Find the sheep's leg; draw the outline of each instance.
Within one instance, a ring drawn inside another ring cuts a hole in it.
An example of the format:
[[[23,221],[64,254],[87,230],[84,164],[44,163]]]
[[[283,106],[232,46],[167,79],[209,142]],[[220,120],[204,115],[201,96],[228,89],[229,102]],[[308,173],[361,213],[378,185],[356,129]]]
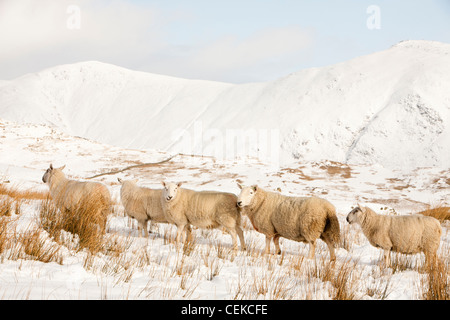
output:
[[[276,234],[273,238],[273,240],[275,247],[275,253],[279,255],[281,254],[281,251],[279,243],[280,235]]]
[[[243,232],[239,225],[236,225],[235,229],[240,241],[241,246],[241,250],[244,251],[246,250],[246,246],[244,238]]]
[[[150,221],[149,219],[150,225],[148,229],[148,232],[150,233],[154,233],[153,232],[152,230],[154,229],[154,224],[151,219]]]
[[[177,225],[177,229],[176,244],[177,249],[179,248],[180,240],[181,240],[181,236],[186,225]]]
[[[181,239],[180,239],[182,243],[186,243],[188,241],[186,231],[185,233],[186,228],[185,226],[182,232]]]
[[[385,264],[386,266],[390,266],[390,250],[385,250],[384,253],[385,260]]]
[[[182,241],[184,243],[191,242],[193,240],[193,236],[191,232],[191,228],[189,224],[186,224],[183,230],[182,237],[183,238]]]
[[[138,220],[138,230],[139,238],[143,236],[142,235],[147,238],[148,236],[147,225],[147,221],[143,220]]]
[[[334,244],[329,239],[325,237],[324,240],[328,247],[330,254],[330,261],[334,261],[336,260]]]
[[[184,229],[185,233],[184,232],[185,240],[185,241],[189,241],[189,242],[193,240],[193,236],[191,230],[191,226],[188,224],[187,224]]]
[[[142,237],[143,230],[145,227],[145,226],[144,222],[143,222],[139,220],[138,223],[138,234],[139,238]]]
[[[141,237],[142,232],[141,231],[142,227],[140,222],[138,222],[138,237]]]
[[[142,224],[143,237],[144,236],[146,238],[148,238],[148,221],[144,221]]]
[[[310,259],[314,259],[315,255],[315,241],[311,241],[310,243],[309,241],[310,248],[308,258]]]
[[[237,241],[237,234],[234,228],[226,227],[224,226],[229,234],[231,235],[232,239],[232,244],[233,250],[237,250],[238,246]]]
[[[270,244],[272,237],[266,235],[266,241],[265,254],[270,254]]]

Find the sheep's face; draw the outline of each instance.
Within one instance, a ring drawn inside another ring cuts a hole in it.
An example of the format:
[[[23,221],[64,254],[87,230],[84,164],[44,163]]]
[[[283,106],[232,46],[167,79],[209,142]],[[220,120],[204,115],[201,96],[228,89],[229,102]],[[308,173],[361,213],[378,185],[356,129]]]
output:
[[[48,183],[50,179],[50,177],[53,169],[50,165],[50,168],[47,169],[42,178],[42,180],[44,183]]]
[[[348,214],[346,219],[349,224],[350,224],[361,221],[360,220],[360,216],[361,216],[363,212],[361,208],[359,206],[354,209]]]
[[[56,170],[60,170],[62,171],[65,167],[65,165],[59,168],[53,168],[52,164],[51,163],[48,169],[47,169],[42,178],[42,180],[44,183],[48,183],[49,182],[51,177]]]
[[[176,197],[178,193],[181,183],[176,184],[174,183],[167,183],[163,182],[164,190],[164,199],[168,202],[173,201]]]
[[[241,190],[240,194],[239,194],[237,202],[237,206],[241,208],[251,205],[253,201],[255,195],[258,189],[256,185],[248,187],[245,187],[239,184],[238,185]]]

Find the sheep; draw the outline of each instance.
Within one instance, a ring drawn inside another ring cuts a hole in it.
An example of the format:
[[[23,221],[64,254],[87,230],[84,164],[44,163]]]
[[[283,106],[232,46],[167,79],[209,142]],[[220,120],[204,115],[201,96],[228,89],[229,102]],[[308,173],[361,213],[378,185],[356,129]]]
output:
[[[238,183],[238,187],[242,190],[239,195],[237,204],[248,217],[256,231],[263,233],[266,237],[266,242],[265,253],[270,254],[270,243],[272,239],[275,245],[277,254],[281,254],[281,250],[279,244],[279,238],[283,237],[291,240],[308,243],[310,245],[309,258],[312,259],[315,255],[315,240],[320,237],[327,244],[330,254],[330,261],[334,261],[336,258],[334,250],[335,246],[340,242],[340,228],[338,220],[336,216],[335,208],[329,201],[315,197],[295,197],[285,196],[278,193],[267,191],[255,185],[249,187],[245,187]]]
[[[367,207],[360,207],[359,205],[348,214],[346,219],[349,224],[356,223],[360,225],[364,234],[367,238],[371,245],[384,250],[385,264],[389,266],[390,260],[390,251],[393,251],[405,254],[414,254],[424,252],[427,262],[435,261],[442,231],[439,221],[435,218],[421,215],[390,216],[378,215],[374,211]]]
[[[120,198],[126,214],[130,217],[136,219],[138,222],[139,236],[148,237],[147,225],[148,221],[160,223],[166,223],[168,222],[164,213],[161,202],[162,194],[162,189],[152,189],[141,187],[136,184],[136,180],[124,180],[118,178],[119,183],[121,183]],[[190,226],[188,226],[186,230],[187,236],[190,237]]]
[[[233,249],[237,249],[237,235],[239,238],[242,250],[246,249],[243,232],[240,226],[241,216],[236,204],[238,199],[235,194],[212,191],[196,191],[184,188],[180,188],[181,183],[168,183],[162,182],[164,188],[162,200],[164,213],[169,221],[177,226],[176,244],[179,244],[181,233],[189,223],[200,228],[216,228],[220,226],[224,227],[231,236]]]
[[[121,185],[120,196],[121,202],[124,208],[126,215],[137,220],[138,224],[139,236],[148,237],[148,233],[147,224],[149,220],[156,222],[168,222],[163,213],[160,199],[161,197],[162,190],[145,188],[137,185],[135,180],[123,180],[119,177],[118,180]]]
[[[99,226],[102,233],[106,230],[107,217],[110,211],[111,203],[111,196],[109,191],[106,186],[98,182],[83,182],[75,180],[67,179],[62,171],[65,167],[65,165],[59,168],[53,168],[51,163],[41,180],[48,185],[51,197],[57,208],[62,212],[76,210],[81,208],[88,209],[93,208],[97,210],[89,210],[89,214],[92,214],[91,220]]]

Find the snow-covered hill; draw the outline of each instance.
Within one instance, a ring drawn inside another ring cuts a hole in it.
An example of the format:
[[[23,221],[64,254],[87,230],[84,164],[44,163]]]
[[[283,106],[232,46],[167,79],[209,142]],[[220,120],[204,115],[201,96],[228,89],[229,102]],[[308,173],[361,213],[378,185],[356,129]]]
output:
[[[134,71],[98,62],[86,62],[56,67],[8,81],[0,82],[0,118],[23,123],[49,124],[69,134],[123,147],[226,156],[233,156],[239,148],[236,135],[245,136],[250,144],[250,155],[275,157],[284,163],[300,160],[328,160],[351,163],[380,164],[386,167],[448,166],[450,160],[450,44],[426,41],[404,41],[387,50],[328,67],[303,70],[271,82],[235,85],[208,81],[182,79]]]

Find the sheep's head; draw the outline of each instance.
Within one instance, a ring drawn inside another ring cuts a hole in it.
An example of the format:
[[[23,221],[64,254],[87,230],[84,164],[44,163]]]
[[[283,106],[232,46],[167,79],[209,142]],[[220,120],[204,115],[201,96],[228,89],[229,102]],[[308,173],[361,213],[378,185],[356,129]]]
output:
[[[174,183],[168,183],[162,182],[162,183],[164,187],[163,195],[164,193],[164,198],[167,202],[172,201],[176,198],[178,191],[178,190],[182,183],[180,182],[176,184]]]
[[[237,206],[241,208],[248,206],[253,203],[252,202],[254,197],[258,190],[258,186],[256,185],[245,187],[238,183],[238,186],[241,190],[240,194],[239,194],[237,202]]]
[[[136,185],[138,183],[138,179],[130,180],[126,180],[119,178],[117,178],[118,182],[123,186],[128,185]]]
[[[52,164],[51,163],[48,169],[47,169],[42,178],[42,180],[44,183],[48,183],[49,182],[52,175],[57,171],[62,171],[65,167],[65,165],[59,168],[53,168]]]
[[[359,205],[351,211],[348,214],[346,219],[349,224],[350,224],[361,221],[360,220],[360,218],[363,213],[364,208],[361,208]]]

